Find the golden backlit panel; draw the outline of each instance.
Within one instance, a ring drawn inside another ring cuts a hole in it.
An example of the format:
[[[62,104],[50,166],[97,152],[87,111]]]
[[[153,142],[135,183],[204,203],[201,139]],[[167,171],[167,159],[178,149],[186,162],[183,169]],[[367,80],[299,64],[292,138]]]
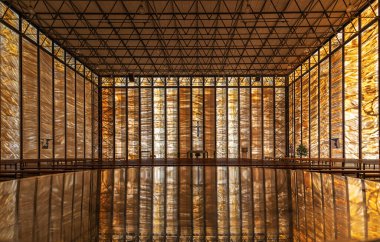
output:
[[[379,159],[379,114],[378,83],[379,85],[378,76],[378,63],[379,59],[378,52],[378,24],[375,23],[362,33],[361,60],[361,93],[362,91],[361,100],[362,100],[361,107],[362,129],[361,127],[362,137],[362,141],[361,145],[362,151],[362,158],[367,159]]]
[[[334,240],[335,238],[335,219],[334,215],[335,211],[334,201],[334,197],[332,174],[328,174],[324,173],[326,174],[321,174],[322,182],[323,203],[324,221],[324,225],[325,231],[324,235],[325,240],[330,241]]]
[[[20,28],[19,27],[19,15],[6,5],[2,2],[0,2],[0,13],[1,19],[16,29]]]
[[[294,84],[290,84],[289,89],[289,115],[288,117],[289,121],[288,125],[289,133],[289,138],[288,142],[289,146],[289,155],[292,156],[294,152]]]
[[[301,241],[306,241],[307,235],[307,227],[306,212],[307,214],[306,208],[305,189],[304,174],[302,170],[297,170],[295,171],[296,175],[296,182],[297,186],[292,189],[296,189],[297,193],[297,207],[298,207],[297,211],[297,215],[298,239]]]
[[[314,173],[311,173],[312,185],[313,206],[314,222],[314,232],[315,240],[318,241],[324,241],[324,233],[325,229],[324,224],[324,215],[323,211],[324,207],[323,200],[322,186],[321,179],[321,174],[316,172],[312,172]]]
[[[36,159],[38,154],[39,143],[37,135],[38,127],[38,100],[37,77],[37,48],[34,44],[24,39],[22,43],[23,47],[22,56],[23,60],[22,65],[22,78],[23,110],[23,129],[22,127],[23,135],[23,159]]]
[[[41,111],[40,120],[40,135],[41,139],[49,139],[53,138],[53,97],[52,90],[53,92],[52,85],[52,58],[49,54],[42,50],[40,50],[40,113]],[[53,152],[52,145],[49,145],[49,149],[40,149],[40,156],[42,159],[53,158]]]
[[[250,114],[251,116],[250,109],[251,108],[250,101],[251,97],[250,90],[249,88],[242,88],[238,91],[240,91],[239,108],[239,116],[240,118],[239,131],[240,142],[239,140],[240,145],[240,149],[239,153],[241,158],[250,158],[251,151],[250,138]]]
[[[348,187],[348,191],[349,213],[349,217],[350,235],[352,239],[363,240],[365,239],[365,228],[364,226],[365,222],[364,218],[365,212],[364,208],[365,204],[363,197],[364,181],[362,180],[350,177],[347,177]]]
[[[204,121],[205,135],[204,137],[205,147],[204,149],[208,152],[208,156],[214,159],[216,150],[215,149],[215,141],[216,129],[215,125],[216,119],[215,112],[216,108],[215,99],[215,88],[205,88],[204,93],[204,102],[205,108],[204,106],[205,111],[204,116],[205,120]]]
[[[359,19],[357,18],[355,18],[347,24],[344,28],[344,40],[346,41],[356,34],[359,30]]]
[[[278,234],[278,213],[277,194],[275,169],[264,169],[264,177],[265,177],[264,181],[265,185],[264,184],[265,194],[265,218],[266,216],[265,223],[267,236],[268,240],[274,240]]]
[[[76,114],[75,118],[76,126],[76,157],[80,159],[85,157],[84,156],[84,147],[85,149],[84,140],[84,110],[85,112],[84,105],[84,80],[83,76],[82,76],[77,73],[76,76],[76,110],[75,108]]]
[[[218,231],[218,240],[221,241],[225,240],[228,238],[229,228],[228,217],[229,219],[229,210],[228,212],[229,204],[228,196],[227,194],[229,193],[228,188],[228,167],[217,167],[217,205],[218,215],[217,219]]]
[[[140,239],[145,241],[149,239],[153,230],[153,213],[152,209],[153,201],[152,202],[153,196],[153,167],[140,167],[140,189],[139,220],[139,229]]]
[[[320,125],[320,135],[319,139],[320,153],[321,158],[329,158],[329,146],[330,142],[329,131],[329,60],[327,57],[320,65],[319,95],[320,95],[319,99]]]
[[[166,205],[165,203],[166,208],[165,212],[166,222],[165,227],[166,225],[166,233],[167,239],[171,238],[175,238],[178,234],[178,197],[180,196],[179,192],[178,179],[178,167],[166,167],[166,188],[165,186],[166,192]]]
[[[141,132],[141,136],[140,134],[141,142],[141,158],[148,158],[152,156],[153,154],[153,143],[152,145],[153,137],[153,115],[152,111],[153,105],[152,103],[153,99],[152,89],[150,88],[141,88],[140,91],[140,112]]]
[[[264,169],[252,169],[253,196],[253,223],[255,236],[259,239],[263,239],[265,238],[266,228],[266,209],[264,201],[265,201],[265,190],[264,185],[265,187]]]
[[[368,232],[368,238],[369,240],[376,239],[380,238],[380,183],[366,180],[365,182],[364,180],[365,186],[365,193],[366,205],[365,203],[367,214],[367,220],[368,226],[367,224]]]
[[[349,212],[348,195],[347,186],[348,188],[347,182],[347,178],[345,177],[337,176],[333,176],[333,184],[335,204],[335,216],[336,222],[335,220],[336,228],[336,239],[341,239],[348,238],[350,233],[348,220],[350,216]]]
[[[179,150],[180,154],[180,158],[186,158],[187,156],[187,152],[191,150],[191,137],[190,133],[191,129],[191,108],[190,110],[191,104],[190,106],[191,100],[191,93],[190,88],[179,88],[179,142],[180,149]]]
[[[101,126],[100,121],[101,119],[97,116],[99,116],[99,101],[100,103],[99,96],[99,90],[98,86],[94,85],[93,86],[93,132],[93,158],[98,158],[99,154],[99,127]]]
[[[118,159],[126,159],[127,157],[126,150],[127,152],[127,139],[126,141],[127,135],[127,124],[126,115],[127,109],[126,104],[127,106],[126,99],[126,89],[124,88],[115,88],[115,158]]]
[[[205,213],[204,208],[204,188],[205,184],[204,175],[204,167],[200,166],[193,166],[192,169],[192,205],[193,235],[193,239],[197,241],[201,241],[205,234],[204,230],[205,226],[204,221],[205,223],[204,216]]]
[[[286,104],[285,95],[285,88],[275,88],[275,148],[275,157],[285,157],[286,147],[286,135],[285,124],[286,126],[285,119],[285,102]]]
[[[227,118],[226,120],[227,114],[227,90],[224,88],[216,88],[216,157],[219,158],[223,158],[227,157]]]
[[[163,88],[154,88],[153,106],[154,106],[153,110],[154,118],[153,123],[154,121],[154,132],[153,130],[154,136],[153,135],[154,142],[154,157],[157,158],[165,158],[165,152],[166,154],[165,145],[165,138],[166,134],[165,125],[165,89]]]
[[[229,240],[236,241],[241,240],[241,234],[242,230],[241,225],[241,199],[240,193],[241,189],[240,184],[240,167],[234,166],[229,166],[228,169],[228,186],[229,195],[228,193],[229,201],[228,200],[229,208],[229,231],[231,235]]]
[[[333,100],[331,103],[331,138],[337,138],[340,144],[340,148],[331,147],[331,158],[339,158],[343,156],[342,141],[343,143],[343,130],[342,126],[343,122],[343,106],[342,87],[343,85],[342,80],[343,76],[342,69],[342,49],[338,49],[331,57],[331,100]]]
[[[153,240],[162,240],[165,233],[165,220],[163,219],[165,216],[165,198],[166,200],[165,193],[165,178],[166,180],[165,173],[165,167],[162,166],[158,167],[153,167],[153,182],[152,186],[153,191],[153,195],[152,220],[151,222],[153,226]],[[156,91],[161,89],[155,89]]]
[[[309,151],[310,157],[318,157],[319,155],[318,129],[319,122],[318,111],[318,65],[311,70],[310,75],[310,153]]]
[[[302,107],[302,90],[301,92],[302,83],[300,79],[295,82],[295,101],[294,106],[295,104],[294,119],[294,131],[295,143],[293,149],[295,151],[297,147],[301,144],[302,136],[302,121],[301,117]]]
[[[216,240],[217,236],[217,180],[217,167],[213,166],[205,166],[205,222],[205,234],[207,239]]]
[[[262,89],[260,88],[251,88],[251,158],[254,159],[262,159],[263,155],[262,148],[262,93]]]
[[[253,211],[253,190],[252,171],[251,167],[240,167],[241,195],[241,225],[242,241],[247,241],[252,240],[254,232],[254,226],[251,226],[254,224]]]
[[[66,71],[66,157],[69,158],[75,158],[75,149],[76,151],[75,142],[76,135],[75,132],[75,74],[73,70],[67,66]]]
[[[128,141],[127,146],[128,150],[127,157],[129,159],[135,159],[139,158],[139,141],[140,137],[139,130],[139,89],[137,88],[128,88],[127,91],[128,102],[127,107],[127,114],[128,130],[127,128],[128,136]]]
[[[288,171],[283,169],[275,169],[276,182],[277,188],[276,186],[277,200],[278,222],[278,229],[279,239],[282,240],[288,239],[287,235],[290,231],[290,226],[291,220],[289,215],[289,211],[291,211],[291,203],[289,203],[291,196],[289,187],[290,185],[290,177]]]
[[[228,143],[228,158],[238,158],[239,154],[239,102],[238,104],[239,98],[239,92],[238,88],[228,88],[228,112],[227,110],[228,116],[228,139],[227,137]]]
[[[112,212],[113,202],[113,194],[114,174],[114,170],[101,170],[99,201],[99,233],[99,239],[104,240],[110,240],[112,237],[112,218],[113,220]],[[70,211],[68,207],[72,208],[72,204],[73,198],[72,196],[73,192],[65,189],[65,194],[70,196],[64,196],[64,199],[69,202],[65,207],[65,203],[63,208],[67,211]],[[68,224],[67,229],[69,232],[72,227],[71,224]],[[73,178],[67,180],[73,182]],[[71,173],[72,176],[75,173]],[[66,183],[65,186],[66,189]]]
[[[136,167],[128,167],[126,173],[126,205],[125,218],[126,230],[127,238],[131,239],[139,233],[138,229],[139,227],[139,211],[140,205],[139,200],[140,196],[139,191],[140,172],[140,168]]]
[[[192,107],[192,150],[204,150],[203,145],[204,136],[203,138],[204,131],[203,108],[203,100],[204,98],[203,93],[203,89],[201,88],[192,88],[192,103],[191,101]],[[197,80],[198,78],[194,78],[193,82]]]
[[[92,84],[90,80],[86,79],[85,84],[85,158],[92,158],[92,122],[93,124],[92,118],[93,120],[92,113],[92,109],[93,105],[92,98]]]
[[[166,91],[166,125],[167,131],[166,140],[167,158],[177,158],[178,156],[178,100],[178,89],[176,88],[167,88]]]
[[[179,224],[179,235],[185,239],[190,240],[192,233],[192,190],[191,186],[192,180],[192,167],[189,166],[185,167],[181,166],[179,169],[179,193],[181,194],[179,197],[179,220],[178,218]]]
[[[55,59],[54,62],[54,151],[55,149],[54,157],[57,158],[61,158],[61,159],[65,157],[65,91],[64,68],[64,64],[59,61]]]
[[[358,36],[345,45],[345,56],[344,63],[345,71],[344,88],[345,92],[344,101],[345,112],[344,117],[345,138],[344,142],[345,146],[345,158],[358,158],[359,154],[359,124],[358,117],[359,119],[358,100],[359,96],[358,95]]]
[[[302,132],[301,143],[307,148],[308,152],[308,156],[310,155],[309,138],[309,131],[310,133],[309,127],[310,129],[309,122],[310,103],[309,100],[309,73],[308,73],[302,77],[302,95],[301,99],[302,105],[302,113],[301,115],[302,127],[301,134]],[[296,150],[299,144],[298,145],[297,143]]]
[[[264,143],[264,157],[274,157],[274,112],[273,114],[274,108],[274,89],[272,88],[263,88],[263,129],[264,139],[263,137]]]
[[[17,188],[19,184],[18,180],[9,181],[0,183],[0,190],[1,194],[0,201],[2,205],[0,211],[0,215],[2,219],[0,221],[0,241],[15,241],[17,237],[16,231],[17,225],[16,226],[17,218],[17,214],[16,210],[17,204]]]
[[[102,158],[109,159],[113,158],[114,153],[113,155],[114,146],[113,142],[114,132],[113,123],[114,123],[113,119],[114,115],[113,108],[113,97],[114,93],[112,88],[105,88],[103,89],[102,90],[102,122]]]
[[[0,25],[0,61],[1,65],[0,74],[0,93],[1,99],[0,103],[1,115],[0,122],[1,126],[0,131],[0,138],[1,136],[0,145],[1,145],[0,154],[1,159],[16,159],[20,158],[20,131],[19,92],[19,48],[18,41],[19,35],[12,31],[8,28],[1,24]]]

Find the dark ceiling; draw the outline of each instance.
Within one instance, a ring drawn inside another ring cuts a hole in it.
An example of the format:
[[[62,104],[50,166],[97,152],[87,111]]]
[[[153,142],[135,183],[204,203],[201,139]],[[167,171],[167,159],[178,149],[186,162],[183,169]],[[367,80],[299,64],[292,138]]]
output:
[[[5,1],[28,18],[46,34],[75,54],[80,60],[101,75],[120,75],[131,73],[138,75],[258,75],[287,74],[331,35],[362,7],[367,4],[367,0],[200,0],[181,0],[103,1],[75,0],[22,0],[17,1]]]

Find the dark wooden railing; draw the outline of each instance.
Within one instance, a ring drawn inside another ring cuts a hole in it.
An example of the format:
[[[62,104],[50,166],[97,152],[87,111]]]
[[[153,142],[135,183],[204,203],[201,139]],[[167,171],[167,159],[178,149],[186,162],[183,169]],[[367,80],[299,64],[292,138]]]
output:
[[[253,166],[266,168],[287,169],[301,169],[305,170],[352,176],[369,179],[380,180],[380,159],[346,159],[334,158],[328,159],[320,158],[266,158],[261,160],[255,159],[222,159],[207,158],[193,159],[188,158],[180,159],[164,159],[148,158],[146,159],[131,160],[109,159],[44,159],[4,160],[0,161],[0,180],[6,180],[48,174],[67,172],[79,170],[100,169],[111,169],[129,166]]]

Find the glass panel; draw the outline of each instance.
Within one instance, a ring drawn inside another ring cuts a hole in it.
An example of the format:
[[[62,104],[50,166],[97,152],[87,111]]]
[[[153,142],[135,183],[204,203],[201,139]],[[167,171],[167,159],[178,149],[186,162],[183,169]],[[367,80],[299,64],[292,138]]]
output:
[[[203,77],[195,77],[193,78],[192,79],[192,86],[203,86]]]
[[[176,88],[169,88],[167,89],[166,90],[166,119],[167,135],[166,140],[167,138],[167,158],[177,158],[178,156],[178,89]]]
[[[319,152],[318,127],[319,123],[318,110],[318,84],[319,86],[318,79],[318,65],[316,65],[310,72],[310,128],[309,126],[310,132],[310,153],[310,157],[317,157],[319,156]]]
[[[355,18],[347,24],[344,28],[344,37],[345,41],[346,41],[356,33],[359,31],[359,23],[358,18]]]
[[[128,159],[138,159],[139,157],[139,141],[140,137],[139,132],[139,89],[137,88],[127,88],[128,94],[127,93],[128,98],[127,112],[128,124]]]
[[[140,91],[140,95],[141,111],[140,115],[141,129],[141,158],[147,158],[152,157],[153,153],[153,142],[152,144],[153,138],[153,112],[152,114],[153,104],[152,105],[153,98],[152,89],[150,88],[141,88]]]
[[[165,86],[165,78],[158,77],[154,77],[156,78],[153,78],[153,85],[156,86]]]
[[[227,111],[227,93],[225,88],[216,88],[216,133],[217,131],[216,140],[216,150],[217,148],[216,158],[226,158],[227,156],[227,122],[226,118],[227,114],[226,109]]]
[[[23,60],[22,64],[23,66],[22,70],[23,102],[23,137],[28,137],[23,139],[23,159],[37,159],[39,143],[37,135],[38,131],[38,106],[37,71],[37,47],[30,42],[24,39],[22,43],[23,47],[22,56]]]
[[[216,80],[216,86],[226,86],[226,78],[224,77],[217,77]]]
[[[190,77],[180,77],[179,80],[179,85],[182,86],[189,86],[191,85],[190,81]]]
[[[7,23],[18,30],[19,28],[19,17],[17,13],[16,13],[2,2],[0,2],[0,18],[4,20]]]
[[[154,92],[153,103],[154,107],[153,111],[154,115],[154,157],[157,158],[165,158],[165,137],[166,133],[165,126],[165,89],[163,88],[154,88]]]
[[[239,85],[239,81],[238,79],[240,78],[234,77],[228,77],[228,86],[237,86]]]
[[[126,150],[127,152],[127,139],[126,141],[127,135],[127,129],[126,125],[127,125],[126,115],[127,109],[126,104],[127,106],[126,100],[126,89],[124,88],[115,88],[115,158],[118,159],[126,159],[127,157]],[[130,105],[132,104],[127,104]]]
[[[23,33],[32,40],[32,41],[37,42],[37,29],[31,24],[27,21],[23,19],[22,22],[22,33]]]
[[[258,88],[252,88],[251,91],[251,158],[254,159],[261,159],[263,158],[262,141],[262,121],[263,123],[262,116],[262,89]]]
[[[205,84],[203,85],[208,86],[214,86],[215,84],[215,78],[213,77],[205,77],[204,80]]]
[[[40,139],[42,140],[46,139],[48,143],[48,148],[41,147],[40,158],[43,159],[53,158],[53,145],[50,141],[53,137],[53,102],[52,69],[52,59],[51,55],[40,49],[40,112]]]
[[[16,159],[20,158],[20,123],[19,100],[19,48],[18,43],[19,35],[14,32],[0,23],[0,61],[1,65],[0,72],[0,94],[1,98],[0,102],[1,116],[0,121],[1,127],[0,132],[1,141],[0,139],[1,149],[0,151],[1,159]],[[35,50],[29,50],[29,53],[24,53],[32,60],[32,54]],[[32,70],[29,73],[33,78],[35,73]],[[32,134],[30,127],[25,127],[29,129],[29,134]],[[35,139],[32,135],[31,142],[35,141]],[[31,91],[36,91],[32,82],[33,87]],[[28,100],[33,102],[33,96]],[[24,147],[28,149],[33,147]]]
[[[320,118],[320,135],[319,139],[320,151],[320,158],[328,158],[329,156],[330,139],[329,134],[329,59],[325,59],[320,65],[320,77],[319,92],[320,98],[319,96],[320,102],[319,106]]]
[[[309,73],[302,77],[302,95],[301,99],[302,107],[302,135],[301,139],[302,139],[301,143],[305,146],[308,151],[308,156],[310,155],[309,138],[309,110],[310,106],[309,99]],[[297,145],[296,150],[298,147]]]
[[[240,89],[239,112],[240,122],[239,126],[240,138],[240,149],[239,153],[241,158],[249,158],[251,153],[250,146],[250,114],[251,116],[250,109],[251,105],[250,104],[251,95],[250,92],[250,88],[242,88]]]
[[[376,18],[377,15],[378,17],[378,1],[376,0],[362,12],[360,16],[361,18],[361,24],[362,28],[364,27]]]
[[[215,104],[215,88],[205,88],[204,91],[204,111],[205,109],[204,118],[205,118],[204,123],[205,133],[204,131],[205,138],[204,136],[205,147],[204,149],[208,152],[208,156],[211,158],[215,157],[215,124],[216,121],[215,116],[216,105]]]
[[[84,158],[84,145],[84,113],[85,109],[84,108],[84,78],[80,75],[76,74],[76,105],[75,109],[76,115],[75,114],[76,124],[76,156],[79,160],[80,159]]]
[[[379,159],[379,109],[378,105],[379,101],[378,96],[378,57],[378,24],[376,23],[362,33],[361,70],[361,80],[362,102],[361,106],[362,126],[362,158],[367,159]]]
[[[178,85],[177,81],[178,83],[178,78],[174,77],[168,77],[170,78],[166,78],[166,85],[169,86],[176,86]]]
[[[203,89],[201,88],[193,88],[192,91],[192,145],[192,150],[203,150],[203,136],[204,132],[203,113]],[[193,79],[193,85],[195,80],[197,79]]]
[[[345,49],[345,58],[344,62],[345,70],[345,87],[344,85],[345,91],[345,148],[346,158],[358,158],[359,146],[359,134],[358,125],[359,127],[358,118],[358,97],[358,55],[358,39],[357,37],[346,44]]]
[[[238,146],[239,144],[239,116],[238,118],[239,112],[239,105],[238,101],[239,97],[239,92],[238,88],[228,88],[228,139],[227,137],[228,143],[228,158],[238,158],[239,154]]]
[[[264,138],[263,136],[264,144],[264,158],[267,157],[274,157],[274,113],[273,115],[274,107],[274,89],[272,88],[263,88],[263,130]]]
[[[180,143],[179,141],[180,149],[180,158],[186,158],[187,156],[187,152],[190,151],[191,147],[191,137],[190,133],[191,129],[191,111],[190,107],[191,97],[191,93],[190,88],[180,88],[179,91],[180,92],[179,99],[179,126],[180,128],[179,133]]]
[[[104,159],[109,159],[113,158],[113,115],[113,89],[111,88],[106,88],[102,89],[102,114],[103,112],[102,121],[102,154]]]
[[[65,158],[65,99],[65,91],[64,68],[64,64],[59,61],[55,59],[54,62],[54,121],[54,148],[55,152],[54,157],[61,159]]]
[[[343,121],[342,122],[343,116],[343,109],[342,84],[343,86],[342,80],[343,76],[342,69],[342,50],[340,49],[331,56],[331,140],[337,140],[336,145],[331,145],[331,157],[336,158],[343,157],[343,151],[342,147],[343,137],[343,131],[342,127]]]
[[[275,153],[275,157],[285,157],[285,153],[286,149],[285,147],[286,143],[285,120],[285,88],[275,88],[275,146],[276,148]]]

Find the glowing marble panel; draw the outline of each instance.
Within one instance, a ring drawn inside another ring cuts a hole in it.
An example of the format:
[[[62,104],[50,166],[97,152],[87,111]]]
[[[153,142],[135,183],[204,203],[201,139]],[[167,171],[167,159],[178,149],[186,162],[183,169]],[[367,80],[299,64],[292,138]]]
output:
[[[361,58],[361,102],[361,129],[362,141],[361,145],[362,153],[362,158],[367,159],[379,159],[379,110],[378,87],[379,83],[378,78],[378,57],[378,25],[376,22],[362,33]]]
[[[319,155],[319,149],[318,132],[319,124],[318,103],[318,66],[317,64],[310,72],[310,152],[309,150],[310,157],[318,157]]]
[[[152,111],[153,107],[153,102],[152,104],[153,98],[152,89],[150,88],[141,88],[140,91],[140,113],[141,131],[140,135],[141,141],[141,158],[148,158],[152,156],[153,154],[153,142],[152,144],[153,138],[153,115]]]
[[[262,89],[258,88],[252,88],[251,91],[251,158],[254,159],[260,159],[263,157],[262,146],[262,93]]]
[[[178,101],[178,89],[174,88],[170,88],[166,89],[166,118],[167,134],[166,138],[167,146],[167,158],[177,158],[178,156]]]
[[[295,82],[295,98],[294,124],[294,129],[295,143],[294,150],[301,144],[302,136],[302,121],[301,117],[302,109],[302,83],[300,79]]]
[[[86,79],[85,84],[85,158],[92,158],[92,126],[93,122],[92,111],[93,104],[92,95],[92,84],[90,80]]]
[[[309,136],[310,129],[309,122],[310,103],[309,100],[309,73],[308,73],[302,77],[302,96],[301,100],[302,106],[302,135],[301,139],[302,139],[301,143],[307,148],[308,152],[308,156],[310,155]],[[298,144],[296,148],[297,148],[299,144]]]
[[[343,76],[342,69],[342,49],[338,49],[331,57],[331,98],[332,102],[331,103],[331,138],[337,139],[341,146],[337,147],[331,147],[331,154],[332,158],[339,158],[343,156],[343,151],[342,147],[343,141],[343,100],[342,91],[343,85],[342,80]]]
[[[203,99],[204,97],[202,88],[192,88],[192,102],[191,100],[192,108],[192,150],[203,150],[203,141],[204,137],[203,136],[204,132],[203,107]],[[198,83],[197,79],[199,79],[200,78],[195,78],[192,82]]]
[[[113,108],[113,97],[114,93],[112,88],[103,88],[102,91],[102,115],[103,113],[102,120],[102,157],[106,159],[110,159],[113,158],[114,153],[114,144],[113,140],[114,136],[114,130],[113,126],[114,120],[113,121],[114,115]],[[67,140],[69,143],[69,138]]]
[[[127,91],[128,104],[127,107],[127,118],[128,126],[127,124],[128,130],[127,129],[128,135],[128,154],[127,152],[128,159],[137,159],[139,156],[139,142],[140,138],[139,129],[139,89],[137,88],[128,88]]]
[[[205,131],[205,138],[204,136],[205,149],[208,153],[208,155],[211,159],[215,157],[216,150],[215,146],[216,126],[216,117],[215,113],[216,109],[215,98],[215,88],[205,88],[204,93],[204,106],[205,111],[204,115],[205,121],[204,119]]]
[[[163,88],[154,88],[153,105],[153,111],[154,117],[153,115],[154,128],[153,132],[154,146],[154,157],[159,158],[165,158],[165,137],[166,133],[165,126],[165,89]]]
[[[54,118],[54,147],[55,151],[54,158],[64,158],[65,156],[65,97],[65,91],[64,68],[64,64],[54,58]]]
[[[192,214],[193,236],[194,240],[201,240],[205,234],[204,227],[205,229],[204,213],[205,215],[204,206],[204,185],[205,187],[204,167],[197,166],[192,168]]]
[[[227,137],[228,143],[228,158],[238,158],[239,154],[239,146],[238,148],[239,142],[239,105],[238,101],[239,97],[239,92],[237,88],[228,88],[228,112],[227,110],[228,116],[228,139]]]
[[[76,76],[76,105],[75,109],[76,115],[75,113],[76,131],[76,157],[80,159],[84,159],[84,147],[85,149],[84,140],[84,80],[83,76],[82,76],[77,73]]]
[[[327,58],[320,64],[319,93],[320,97],[319,98],[319,102],[320,124],[320,135],[319,139],[320,153],[320,158],[328,158],[329,156],[330,138],[329,135],[329,59]]]
[[[23,60],[22,76],[23,96],[23,138],[23,159],[34,159],[38,158],[37,156],[39,145],[37,134],[38,127],[38,105],[37,72],[37,47],[27,40],[23,40],[22,44],[23,46],[22,56]]]
[[[272,88],[263,88],[263,132],[264,138],[263,136],[264,144],[263,142],[264,157],[274,157],[274,112],[273,114],[274,108],[274,89]]]
[[[358,100],[359,97],[358,94],[358,39],[357,37],[347,43],[344,49],[345,51],[344,68],[345,66],[345,81],[344,86],[345,94],[344,99],[345,115],[345,138],[345,152],[346,158],[358,158],[359,154],[359,124],[358,117],[359,119]]]
[[[190,88],[180,88],[179,91],[179,129],[180,127],[179,134],[179,138],[180,154],[180,158],[186,158],[187,156],[187,152],[192,149],[191,148],[191,133],[190,135],[191,127],[191,111],[190,107],[191,97],[191,93]]]
[[[126,141],[127,135],[127,129],[126,124],[127,126],[126,113],[127,110],[126,105],[127,105],[126,101],[126,89],[124,88],[115,88],[115,158],[118,159],[126,159],[127,157],[126,151],[127,149],[127,139]]]
[[[239,153],[241,158],[249,158],[251,153],[250,136],[250,115],[251,117],[250,108],[251,107],[250,102],[251,96],[249,88],[240,88],[239,92],[239,113],[240,121],[239,125],[240,149]]]
[[[227,90],[224,88],[216,88],[216,152],[217,150],[216,157],[219,158],[223,158],[227,157],[227,118],[226,120],[227,114]]]
[[[284,112],[285,114],[285,89],[283,88],[275,88],[275,157],[284,157],[286,149],[285,145],[286,145],[285,117]]]

